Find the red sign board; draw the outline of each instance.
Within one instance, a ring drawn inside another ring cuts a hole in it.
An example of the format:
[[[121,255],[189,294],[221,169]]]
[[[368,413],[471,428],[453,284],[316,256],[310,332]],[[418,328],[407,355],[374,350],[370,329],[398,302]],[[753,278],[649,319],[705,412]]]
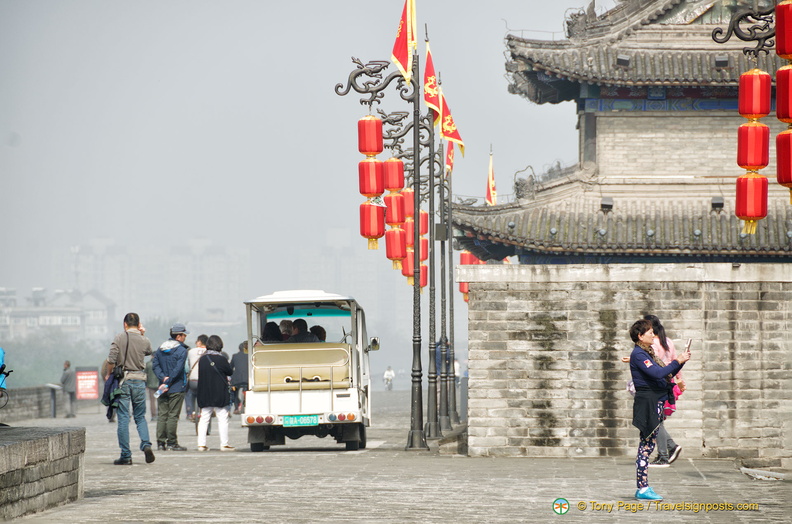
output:
[[[99,399],[99,372],[97,368],[76,368],[75,372],[76,376],[76,398],[81,400],[86,399],[95,400]]]

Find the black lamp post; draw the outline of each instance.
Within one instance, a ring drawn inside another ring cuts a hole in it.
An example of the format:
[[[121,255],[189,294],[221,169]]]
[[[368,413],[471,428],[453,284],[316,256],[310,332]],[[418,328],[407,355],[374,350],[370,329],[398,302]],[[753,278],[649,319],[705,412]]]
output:
[[[411,426],[406,447],[407,450],[428,450],[423,425],[422,374],[421,362],[420,287],[420,200],[421,196],[420,157],[421,146],[420,137],[420,105],[419,66],[417,53],[413,52],[412,76],[408,86],[400,72],[393,72],[383,80],[383,71],[391,64],[386,61],[374,61],[364,64],[358,59],[352,58],[358,67],[350,73],[346,86],[340,83],[335,86],[335,92],[343,97],[352,89],[358,93],[369,96],[360,100],[362,105],[368,105],[370,111],[374,103],[379,104],[384,95],[384,90],[396,80],[401,99],[412,104],[413,121],[404,127],[405,134],[411,129],[413,134],[412,165],[412,186],[414,190],[414,208],[416,223],[414,230],[414,240],[413,331],[412,343],[413,349],[411,401]]]

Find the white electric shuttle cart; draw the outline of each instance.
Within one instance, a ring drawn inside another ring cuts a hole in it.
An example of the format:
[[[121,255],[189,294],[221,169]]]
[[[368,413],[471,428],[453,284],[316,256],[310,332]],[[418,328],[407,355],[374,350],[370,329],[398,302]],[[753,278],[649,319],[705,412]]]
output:
[[[331,436],[339,443],[344,443],[347,451],[366,447],[366,428],[370,423],[370,382],[369,351],[380,349],[378,338],[368,339],[364,311],[353,298],[314,290],[278,291],[246,302],[249,356],[249,384],[241,426],[247,427],[251,451],[260,452],[274,445],[283,445],[286,437],[297,439],[304,435]],[[264,340],[264,327],[269,321],[278,324],[284,320],[305,319],[309,328],[315,325],[323,327],[327,334],[326,341],[317,343],[294,343]]]

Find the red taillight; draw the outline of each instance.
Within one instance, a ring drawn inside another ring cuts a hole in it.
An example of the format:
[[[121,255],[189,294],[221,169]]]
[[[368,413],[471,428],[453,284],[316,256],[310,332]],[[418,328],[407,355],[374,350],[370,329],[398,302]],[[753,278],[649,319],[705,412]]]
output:
[[[259,424],[264,422],[264,417],[260,416],[257,416],[255,420],[256,420],[257,424],[258,422]]]
[[[266,416],[264,420],[266,423],[271,424],[274,420],[275,419],[271,416]]]
[[[346,420],[346,415],[342,413],[338,415],[338,420],[342,421]]]

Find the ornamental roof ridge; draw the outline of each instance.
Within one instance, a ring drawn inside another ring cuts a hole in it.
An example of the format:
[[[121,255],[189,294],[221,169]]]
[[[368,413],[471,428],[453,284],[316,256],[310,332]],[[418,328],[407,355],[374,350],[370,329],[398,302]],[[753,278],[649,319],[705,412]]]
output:
[[[643,0],[623,3],[607,11],[599,16],[595,16],[592,12],[585,13],[581,11],[570,16],[567,21],[567,35],[570,40],[606,40],[613,42],[622,39],[638,27],[652,23],[667,12],[687,0]],[[592,11],[593,2],[588,11]]]
[[[774,54],[761,54],[756,62],[745,55],[740,44],[725,45],[714,42],[711,35],[713,25],[674,21],[669,25],[656,25],[647,20],[660,17],[683,0],[651,1],[654,9],[633,7],[632,23],[606,35],[575,34],[562,41],[548,41],[529,39],[510,34],[505,37],[508,60],[506,64],[509,91],[527,98],[536,103],[555,103],[580,98],[580,84],[622,87],[663,87],[734,88],[739,84],[739,74],[754,67],[773,72],[786,63]],[[701,15],[705,3],[687,2],[695,10],[688,12]],[[672,31],[672,38],[667,35],[667,31]]]

